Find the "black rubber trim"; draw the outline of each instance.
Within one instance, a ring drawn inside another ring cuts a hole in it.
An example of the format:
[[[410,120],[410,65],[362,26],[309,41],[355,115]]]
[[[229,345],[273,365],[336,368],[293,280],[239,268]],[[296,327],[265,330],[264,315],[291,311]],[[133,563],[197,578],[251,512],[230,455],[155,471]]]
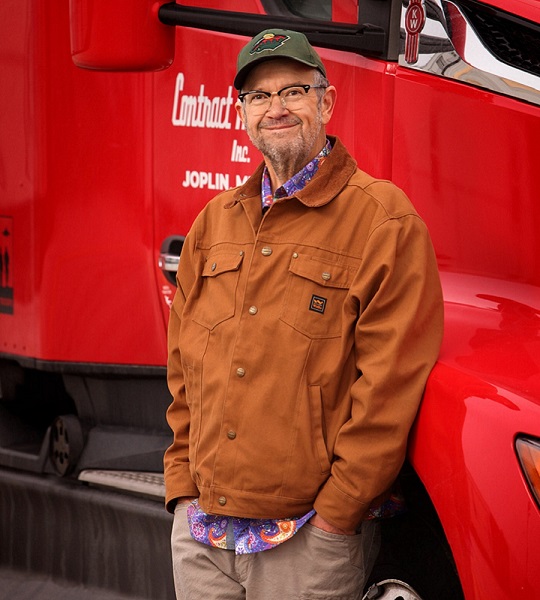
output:
[[[0,359],[9,360],[18,363],[21,367],[50,372],[73,374],[102,375],[102,374],[117,375],[130,375],[136,377],[162,377],[166,376],[166,366],[132,365],[101,363],[71,362],[65,361],[50,361],[27,357],[0,353]]]
[[[263,15],[256,15],[230,11],[222,11],[182,6],[172,2],[159,7],[159,20],[166,25],[189,27],[252,37],[263,29],[272,27],[291,28],[291,17]],[[336,25],[315,20],[303,19],[294,22],[294,29],[305,34],[313,45],[326,48],[370,54],[384,59],[387,45],[387,36],[384,30],[380,27],[367,24],[363,25]]]

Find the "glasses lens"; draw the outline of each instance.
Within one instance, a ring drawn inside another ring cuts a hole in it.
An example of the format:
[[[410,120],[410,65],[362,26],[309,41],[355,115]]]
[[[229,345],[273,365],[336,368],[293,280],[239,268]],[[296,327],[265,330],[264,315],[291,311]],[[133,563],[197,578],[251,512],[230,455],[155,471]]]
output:
[[[249,92],[245,97],[245,101],[248,106],[259,107],[265,106],[270,103],[271,97],[264,93],[260,92]]]
[[[302,102],[306,95],[305,88],[297,86],[299,87],[288,87],[282,90],[280,96],[284,102],[286,106],[290,106],[289,107],[297,105]]]
[[[267,110],[272,102],[272,97],[277,94],[282,104],[290,109],[300,105],[305,98],[310,88],[306,91],[305,87],[299,86],[288,86],[278,91],[273,93],[258,91],[249,92],[244,95],[244,101],[247,107],[258,112]]]

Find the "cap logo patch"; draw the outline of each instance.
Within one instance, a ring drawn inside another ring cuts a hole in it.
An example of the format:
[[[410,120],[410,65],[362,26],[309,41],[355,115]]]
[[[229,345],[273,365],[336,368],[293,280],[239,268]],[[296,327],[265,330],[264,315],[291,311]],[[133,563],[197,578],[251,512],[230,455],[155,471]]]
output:
[[[290,39],[289,36],[278,34],[267,33],[259,40],[255,43],[250,51],[251,55],[262,52],[266,50],[274,50],[280,47],[286,41]]]

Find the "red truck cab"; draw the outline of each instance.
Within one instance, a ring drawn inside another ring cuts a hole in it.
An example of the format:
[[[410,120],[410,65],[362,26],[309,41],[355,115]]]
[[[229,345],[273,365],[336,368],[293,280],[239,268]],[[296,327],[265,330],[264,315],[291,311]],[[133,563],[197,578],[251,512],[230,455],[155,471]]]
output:
[[[164,415],[170,400],[165,381],[167,319],[183,240],[197,214],[217,191],[241,184],[261,159],[236,117],[233,81],[237,53],[250,36],[271,26],[302,30],[318,48],[339,99],[328,132],[339,136],[364,170],[402,187],[429,227],[438,260],[445,297],[445,336],[439,360],[431,375],[411,438],[408,458],[401,479],[409,511],[385,523],[383,549],[365,598],[433,600],[529,600],[540,596],[540,240],[540,6],[536,0],[315,0],[190,0],[185,2],[80,0],[63,1],[5,0],[0,6],[0,265],[0,571],[20,574],[20,591],[31,578],[48,580],[42,589],[72,586],[74,599],[92,591],[143,598],[173,598],[168,539],[170,520],[162,507],[162,456],[170,438]],[[90,532],[104,540],[100,554],[93,549]]]

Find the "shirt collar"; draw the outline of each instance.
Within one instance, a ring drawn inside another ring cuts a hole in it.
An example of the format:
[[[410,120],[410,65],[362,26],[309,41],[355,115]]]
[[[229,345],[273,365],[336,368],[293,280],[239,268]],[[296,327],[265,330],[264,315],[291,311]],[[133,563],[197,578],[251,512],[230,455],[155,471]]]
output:
[[[351,177],[357,170],[356,162],[339,139],[334,136],[328,136],[332,146],[332,150],[309,185],[299,192],[295,194],[295,198],[306,207],[314,208],[324,206],[333,200],[344,188]],[[254,213],[260,214],[261,200],[261,181],[265,163],[261,162],[251,176],[242,184],[233,190],[221,192],[224,196],[223,208],[231,209],[239,203],[243,204],[246,208],[252,204]]]
[[[262,208],[264,210],[271,206],[275,200],[293,195],[303,189],[316,174],[320,166],[328,155],[332,148],[331,141],[327,139],[326,144],[316,157],[313,159],[281,186],[272,193],[270,178],[266,165],[263,171],[261,188]]]

